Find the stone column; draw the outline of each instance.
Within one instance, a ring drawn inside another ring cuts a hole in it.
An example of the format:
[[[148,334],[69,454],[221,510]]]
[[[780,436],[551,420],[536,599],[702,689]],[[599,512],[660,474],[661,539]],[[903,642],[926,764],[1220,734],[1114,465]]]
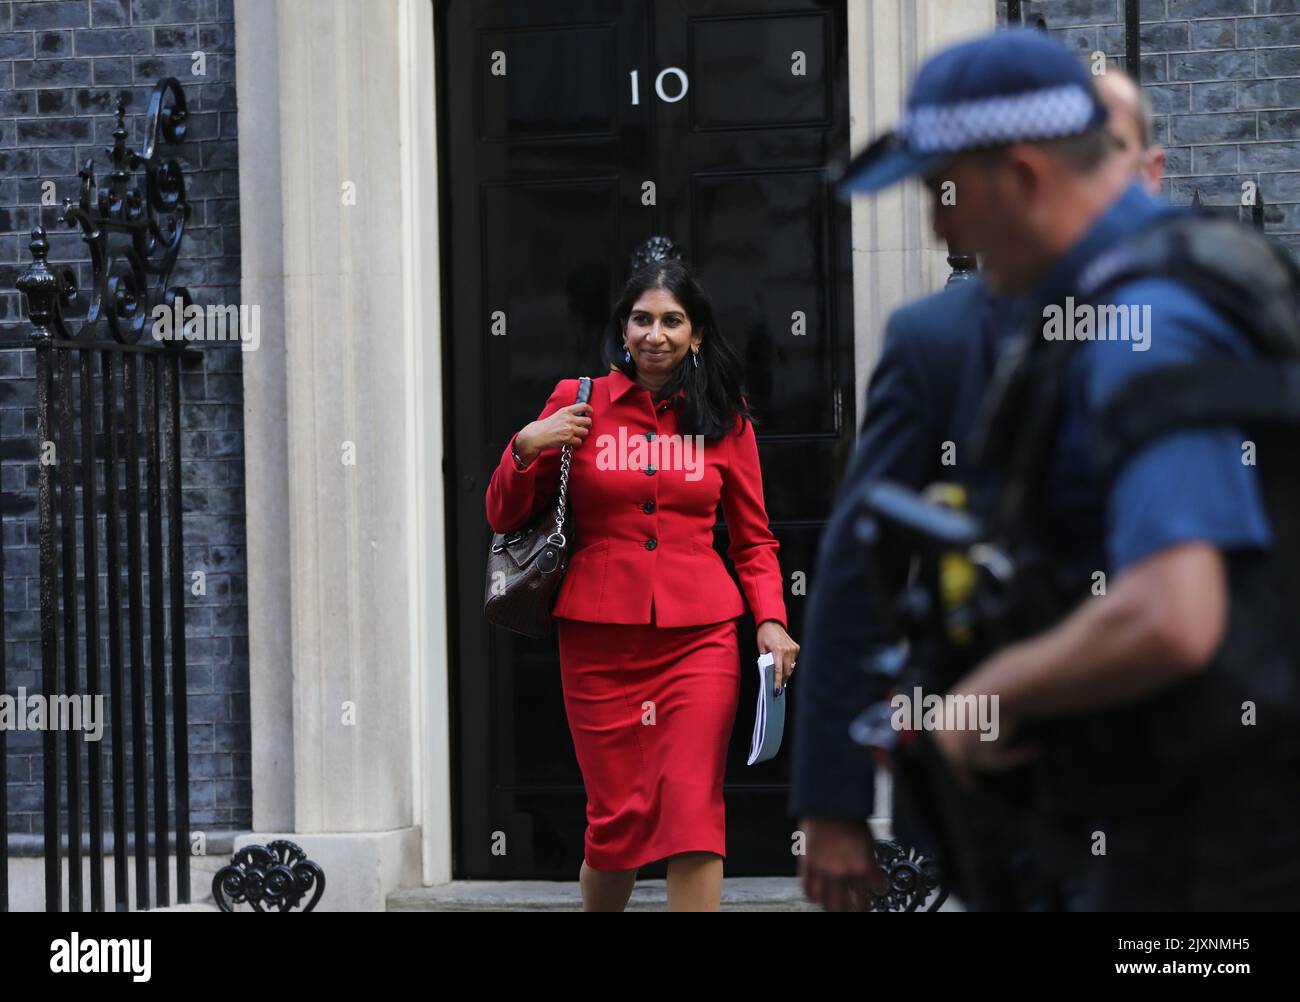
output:
[[[251,689],[255,833],[242,842],[292,837],[327,871],[323,909],[382,909],[389,891],[421,881],[421,832],[443,856],[424,873],[434,879],[449,871],[446,748],[445,664],[445,584],[442,573],[441,443],[435,199],[431,6],[414,0],[350,2],[236,0],[244,302],[262,308],[261,349],[245,356]],[[430,751],[438,733],[445,746]]]
[[[897,122],[918,64],[934,51],[955,40],[987,32],[995,27],[996,0],[849,0],[851,147],[856,151]],[[857,401],[862,402],[890,312],[905,303],[941,288],[948,276],[947,251],[931,234],[924,188],[919,181],[910,180],[880,194],[855,198],[852,209]]]

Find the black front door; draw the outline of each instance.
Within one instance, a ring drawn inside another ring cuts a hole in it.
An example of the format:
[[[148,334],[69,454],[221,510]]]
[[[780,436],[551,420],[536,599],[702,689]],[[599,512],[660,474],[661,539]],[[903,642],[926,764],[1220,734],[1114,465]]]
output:
[[[655,234],[671,237],[697,268],[723,330],[746,360],[748,395],[757,412],[766,504],[781,550],[792,636],[800,640],[807,580],[855,429],[849,213],[828,188],[823,170],[849,140],[845,0],[753,0],[744,6],[719,0],[448,0],[439,6],[440,161],[447,387],[449,551],[456,877],[574,879],[582,856],[586,801],[564,714],[554,641],[536,642],[487,626],[481,614],[488,538],[483,493],[511,433],[536,417],[558,378],[603,374],[597,346],[634,247]],[[789,750],[760,767],[745,766],[755,700],[754,622],[746,615],[741,630],[743,680],[726,786],[728,874],[793,874],[792,823],[784,814]],[[725,555],[725,527],[719,523],[716,544]]]

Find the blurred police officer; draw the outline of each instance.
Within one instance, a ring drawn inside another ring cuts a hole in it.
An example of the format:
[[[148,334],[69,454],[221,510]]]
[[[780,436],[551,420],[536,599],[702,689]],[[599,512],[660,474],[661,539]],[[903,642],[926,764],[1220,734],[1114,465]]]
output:
[[[797,720],[792,753],[792,787],[788,808],[807,838],[799,867],[806,897],[832,911],[865,909],[869,905],[868,884],[875,872],[867,819],[874,811],[872,762],[868,751],[848,737],[852,719],[883,695],[880,678],[862,670],[865,654],[895,641],[871,609],[876,597],[868,590],[863,556],[852,532],[856,506],[851,503],[866,482],[884,477],[917,488],[952,476],[952,463],[965,454],[966,438],[990,372],[1000,331],[999,310],[983,282],[974,279],[952,284],[945,290],[893,313],[888,323],[880,358],[872,374],[857,442],[820,545],[809,605],[805,646],[799,658],[802,683],[795,707]]]
[[[1035,31],[1011,30],[946,49],[922,66],[898,130],[873,146],[846,185],[852,191],[874,191],[910,175],[921,175],[934,196],[934,231],[955,245],[980,247],[984,278],[995,292],[1026,297],[1028,322],[1014,364],[1000,368],[994,419],[984,426],[982,451],[1001,467],[1003,528],[1029,544],[1075,604],[1053,626],[988,658],[952,688],[955,694],[998,698],[1000,737],[988,742],[975,730],[940,730],[933,736],[956,774],[969,783],[977,773],[1035,762],[1041,774],[1036,845],[1066,886],[1066,904],[1076,909],[1292,908],[1300,893],[1300,759],[1294,607],[1296,511],[1264,500],[1263,472],[1244,460],[1249,442],[1240,427],[1219,417],[1198,426],[1147,427],[1121,467],[1102,473],[1100,429],[1125,417],[1109,405],[1162,405],[1129,391],[1173,370],[1249,372],[1263,342],[1237,309],[1168,269],[1097,286],[1097,275],[1120,273],[1138,238],[1159,229],[1169,211],[1108,161],[1107,112],[1087,71],[1065,47]],[[1096,306],[1119,306],[1128,327],[1063,329],[1098,288]],[[955,203],[940,198],[946,181],[955,183]]]
[[[868,905],[867,881],[874,865],[867,819],[874,811],[874,772],[869,754],[849,737],[849,724],[867,705],[883,696],[881,677],[863,671],[864,653],[896,640],[883,629],[853,533],[856,499],[866,484],[883,478],[918,489],[940,480],[966,480],[968,438],[1003,339],[1021,328],[1021,303],[1011,297],[995,296],[977,275],[899,309],[889,318],[880,357],[871,378],[857,443],[821,544],[810,599],[792,763],[792,788],[788,808],[807,838],[799,869],[807,897],[830,910],[851,910]],[[1154,195],[1161,190],[1166,153],[1152,139],[1149,102],[1128,74],[1112,68],[1098,78],[1098,91],[1109,110],[1112,170],[1135,177]],[[895,797],[895,833],[909,842],[924,842],[924,834],[910,829]]]

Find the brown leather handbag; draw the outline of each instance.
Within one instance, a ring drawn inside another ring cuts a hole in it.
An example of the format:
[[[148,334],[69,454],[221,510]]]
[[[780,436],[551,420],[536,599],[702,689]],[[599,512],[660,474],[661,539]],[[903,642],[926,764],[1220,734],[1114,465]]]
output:
[[[562,454],[558,492],[554,503],[529,524],[508,534],[494,533],[488,556],[484,614],[489,622],[522,635],[540,639],[549,636],[551,629],[551,610],[557,590],[567,569],[571,547],[564,533],[568,484],[572,447],[565,444]],[[590,398],[592,379],[581,376],[575,403],[586,403]]]

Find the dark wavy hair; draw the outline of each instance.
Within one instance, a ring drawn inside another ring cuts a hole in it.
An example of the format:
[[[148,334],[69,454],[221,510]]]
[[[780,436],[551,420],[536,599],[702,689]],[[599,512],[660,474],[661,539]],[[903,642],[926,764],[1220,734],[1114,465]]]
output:
[[[709,298],[688,265],[679,260],[659,260],[640,268],[631,275],[614,307],[602,349],[604,361],[635,381],[636,375],[635,361],[624,361],[623,334],[634,305],[646,289],[661,288],[670,293],[685,310],[694,334],[700,334],[699,366],[695,365],[689,352],[670,374],[661,390],[652,396],[656,402],[673,396],[680,389],[685,389],[685,402],[678,426],[681,434],[702,434],[706,441],[717,441],[736,428],[736,417],[757,424],[744,398],[743,367],[738,354],[719,330]]]

